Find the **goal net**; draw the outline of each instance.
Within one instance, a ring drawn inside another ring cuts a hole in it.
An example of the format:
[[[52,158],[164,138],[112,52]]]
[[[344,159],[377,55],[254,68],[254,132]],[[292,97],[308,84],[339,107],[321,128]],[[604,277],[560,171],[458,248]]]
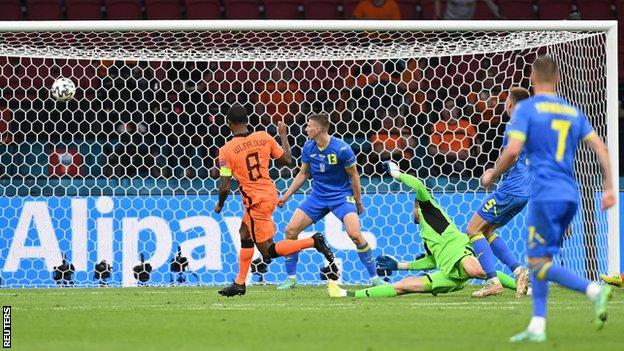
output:
[[[412,215],[414,195],[384,175],[379,162],[390,159],[423,180],[462,230],[487,194],[477,179],[498,158],[508,117],[504,112],[504,101],[511,86],[530,87],[529,72],[532,61],[543,53],[556,59],[561,68],[562,81],[557,92],[583,109],[599,135],[611,145],[617,142],[617,122],[611,111],[616,97],[609,92],[609,77],[616,76],[608,58],[612,48],[605,25],[550,23],[550,29],[519,22],[512,27],[472,22],[444,30],[446,24],[334,22],[157,22],[82,22],[2,23],[0,34],[0,228],[0,275],[3,287],[36,287],[64,283],[84,286],[99,285],[102,272],[109,272],[108,284],[130,286],[147,273],[147,284],[191,283],[221,285],[233,280],[238,269],[239,227],[243,211],[239,194],[229,198],[221,215],[211,212],[217,200],[217,150],[231,137],[223,116],[230,106],[241,103],[250,113],[250,127],[276,135],[277,121],[288,123],[290,141],[298,165],[305,140],[306,117],[314,111],[330,114],[333,135],[345,140],[355,150],[364,193],[363,233],[376,254],[386,254],[408,261],[423,250]],[[564,240],[559,262],[590,278],[619,268],[618,217],[600,211],[601,178],[597,160],[587,149],[581,148],[576,166],[582,197],[580,208]],[[339,260],[343,283],[365,283],[369,278],[339,220],[331,214],[302,233],[323,232]],[[524,260],[526,231],[524,212],[498,232],[520,260]],[[298,273],[301,282],[318,282],[323,260],[314,250],[300,254]],[[309,185],[274,214],[280,240],[290,217],[309,192]],[[57,103],[48,90],[59,77],[69,78],[78,86],[74,100]],[[286,278],[282,259],[275,259],[261,278],[270,283]],[[297,171],[297,166],[270,171],[281,191],[289,184]]]

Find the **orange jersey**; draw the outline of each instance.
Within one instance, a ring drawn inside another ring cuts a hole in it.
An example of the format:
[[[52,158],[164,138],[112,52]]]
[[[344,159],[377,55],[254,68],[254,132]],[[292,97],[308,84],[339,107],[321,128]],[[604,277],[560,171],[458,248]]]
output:
[[[232,176],[237,180],[243,199],[243,203],[247,207],[267,199],[273,201],[277,198],[277,191],[274,183],[269,174],[269,166],[271,157],[277,159],[283,155],[284,151],[273,138],[267,133],[263,131],[259,132],[252,132],[235,136],[222,147],[219,149],[219,164],[221,172],[221,176]]]
[[[400,9],[397,3],[393,0],[386,0],[382,6],[377,6],[370,0],[362,0],[356,7],[353,12],[353,17],[357,19],[365,19],[388,20],[400,20],[401,16]]]

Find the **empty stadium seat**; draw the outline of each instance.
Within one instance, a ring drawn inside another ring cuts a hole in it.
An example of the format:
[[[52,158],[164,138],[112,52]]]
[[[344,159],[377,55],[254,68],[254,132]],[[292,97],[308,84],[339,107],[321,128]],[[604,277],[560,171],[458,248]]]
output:
[[[577,5],[581,15],[581,19],[588,20],[598,20],[617,19],[612,3],[608,0],[577,0]]]
[[[342,19],[343,17],[339,9],[341,2],[338,0],[303,0],[304,7],[305,19]]]
[[[433,20],[435,17],[435,8],[434,6],[435,0],[422,0],[421,3],[421,10],[422,14],[421,15],[422,19],[429,20]],[[446,2],[447,1],[443,0],[441,1],[440,16],[443,18],[444,14],[446,7]]]
[[[359,0],[344,0],[343,3],[343,13],[345,18],[348,19],[352,18],[352,15],[355,8],[359,2]]]
[[[132,20],[141,19],[142,15],[141,8],[139,0],[105,0],[107,15],[107,19],[126,20]]]
[[[101,0],[66,0],[65,3],[66,3],[67,17],[69,19],[76,20],[99,19],[103,16],[101,10],[102,4]]]
[[[186,13],[188,19],[221,19],[221,10],[219,0],[186,0]],[[225,1],[226,4],[232,1]]]
[[[539,19],[546,20],[559,20],[568,18],[572,10],[572,5],[571,0],[537,0],[538,8],[538,15]]]
[[[178,0],[146,0],[145,4],[146,6],[146,18],[152,20],[179,19],[181,18],[181,11],[180,4]]]
[[[225,17],[229,19],[256,19],[260,18],[260,8],[258,0],[230,0],[224,2],[225,6]]]
[[[400,9],[401,14],[401,18],[405,20],[410,20],[417,19],[421,16],[419,14],[418,7],[420,1],[416,0],[396,0],[397,3]]]
[[[32,20],[58,20],[63,18],[63,15],[61,7],[60,1],[56,0],[27,0],[28,18]]]
[[[477,0],[476,2],[474,16],[473,14],[473,19],[478,20],[491,20],[495,19],[495,16],[494,16],[485,2],[481,0]]]
[[[531,0],[499,0],[498,3],[500,12],[502,16],[508,19],[513,20],[528,20],[535,19],[535,13],[533,5]]]
[[[297,19],[301,17],[300,6],[300,1],[296,0],[264,0],[264,9],[266,18],[271,19]]]
[[[0,20],[17,20],[21,19],[21,6],[19,0],[4,0],[0,2]]]

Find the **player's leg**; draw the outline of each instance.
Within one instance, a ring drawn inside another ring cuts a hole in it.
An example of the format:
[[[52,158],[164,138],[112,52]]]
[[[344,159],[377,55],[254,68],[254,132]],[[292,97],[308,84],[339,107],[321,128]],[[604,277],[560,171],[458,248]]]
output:
[[[301,232],[303,231],[312,224],[325,216],[328,210],[321,201],[320,201],[313,196],[306,197],[306,199],[294,213],[286,227],[285,234],[287,240],[296,240]],[[298,252],[285,256],[285,263],[286,271],[288,276],[287,280],[278,286],[278,289],[287,289],[296,287],[297,281],[296,275],[298,258]]]
[[[246,291],[245,283],[254,252],[254,243],[252,239],[252,234],[250,230],[250,226],[253,222],[247,211],[246,211],[239,231],[241,243],[241,248],[239,254],[239,270],[235,281],[230,285],[219,291],[218,292],[220,295],[230,297],[238,295],[244,295]]]
[[[431,278],[427,275],[418,277],[412,276],[407,277],[391,285],[381,285],[354,291],[349,291],[341,288],[333,281],[328,282],[328,292],[331,297],[343,297],[366,298],[375,298],[394,297],[405,294],[414,293],[429,293],[433,291]]]
[[[599,275],[602,280],[602,281],[610,285],[618,287],[624,287],[624,273],[618,273],[610,276],[606,275]]]
[[[347,208],[349,205],[342,205],[338,208],[334,208],[333,211],[338,218],[342,218],[347,234],[354,244],[355,244],[359,258],[366,268],[370,278],[372,285],[384,285],[386,284],[377,274],[376,266],[372,250],[369,244],[362,235],[357,210],[353,204],[354,212]],[[350,211],[343,215],[342,211]],[[344,204],[351,204],[347,202]]]
[[[603,324],[606,319],[606,305],[611,293],[610,288],[601,286],[578,275],[566,268],[552,263],[551,257],[559,251],[562,235],[571,221],[577,209],[577,204],[569,202],[555,203],[533,203],[529,210],[529,236],[527,253],[529,265],[531,272],[531,281],[533,288],[533,316],[526,331],[511,338],[511,342],[526,341],[545,341],[546,310],[548,295],[548,282],[553,281],[569,289],[584,293],[594,302],[595,310],[595,324],[598,329],[602,328]]]
[[[485,271],[483,270],[479,260],[471,254],[463,257],[459,263],[459,267],[461,267],[461,273],[458,278],[470,279],[472,278],[481,279],[485,279]],[[496,271],[497,278],[499,279],[502,288],[508,288],[506,289],[516,290],[517,287],[514,278],[500,271]],[[480,295],[482,290],[477,291],[472,294],[472,297],[480,298],[485,296]],[[496,292],[493,296],[502,292]]]
[[[518,298],[527,294],[529,286],[529,271],[525,266],[521,265],[517,258],[509,249],[506,243],[494,233],[494,230],[505,225],[520,213],[527,206],[528,199],[523,197],[507,196],[503,206],[498,205],[499,214],[494,222],[494,226],[484,228],[483,232],[489,243],[495,256],[507,266],[514,274],[516,278],[517,287],[516,296]]]
[[[483,231],[492,226],[497,214],[498,203],[500,200],[495,191],[486,198],[469,222],[465,232],[469,236],[476,255],[486,275],[486,285],[478,292],[476,297],[484,297],[499,294],[503,292],[502,286],[496,274],[494,254],[485,236]]]
[[[333,254],[325,243],[323,237],[319,232],[312,237],[301,239],[287,239],[274,243],[273,240],[276,230],[272,217],[276,207],[276,202],[261,202],[253,206],[251,213],[254,217],[255,231],[255,238],[256,246],[262,255],[265,261],[269,261],[274,258],[291,255],[308,248],[318,247],[320,246],[327,251],[329,255],[333,258]]]

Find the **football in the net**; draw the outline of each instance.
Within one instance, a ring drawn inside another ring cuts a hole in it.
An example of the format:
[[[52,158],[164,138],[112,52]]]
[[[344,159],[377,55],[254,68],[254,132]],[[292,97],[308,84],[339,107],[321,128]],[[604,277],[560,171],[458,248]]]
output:
[[[57,78],[51,88],[51,94],[54,99],[58,101],[67,101],[73,98],[76,92],[76,87],[73,81],[67,78]]]

